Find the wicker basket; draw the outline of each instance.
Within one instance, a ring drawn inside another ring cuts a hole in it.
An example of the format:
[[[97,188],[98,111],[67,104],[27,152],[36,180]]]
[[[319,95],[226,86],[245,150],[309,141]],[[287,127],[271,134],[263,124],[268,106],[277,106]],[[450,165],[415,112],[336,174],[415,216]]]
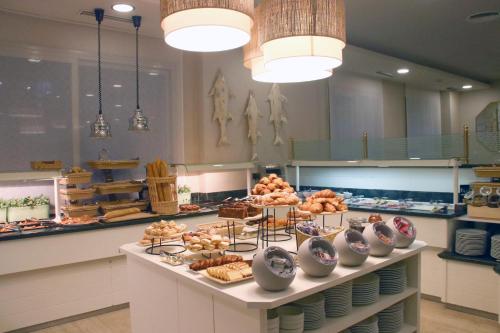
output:
[[[62,199],[69,201],[80,200],[90,199],[93,198],[95,191],[93,188],[85,189],[67,188],[69,189],[60,189],[60,194]]]
[[[338,234],[344,230],[344,228],[340,227],[329,233],[320,234],[320,238],[321,237],[333,243],[334,240],[337,235]],[[298,246],[299,246],[305,241],[308,239],[313,237],[312,235],[306,234],[302,232],[298,229],[296,229],[296,235]]]
[[[70,217],[75,217],[88,216],[93,217],[98,216],[98,205],[84,205],[82,206],[70,206],[62,207],[62,210],[65,216]]]
[[[104,170],[109,169],[130,169],[137,168],[139,165],[140,161],[138,160],[96,160],[92,161],[88,161],[87,163],[91,168],[96,169]]]
[[[62,177],[59,182],[62,185],[70,185],[83,184],[90,183],[91,181],[92,176],[92,172],[80,172],[78,173],[70,173],[65,175],[63,179]]]
[[[53,160],[51,161],[31,161],[31,168],[34,170],[59,170],[63,168],[63,164],[62,161],[58,160]]]
[[[174,215],[178,213],[179,207],[178,209],[176,176],[170,176],[166,177],[148,177],[147,181],[152,209],[155,212],[159,214],[170,215]]]
[[[493,166],[491,167],[478,167],[474,168],[475,175],[478,177],[489,178],[500,177],[500,167],[498,166]]]

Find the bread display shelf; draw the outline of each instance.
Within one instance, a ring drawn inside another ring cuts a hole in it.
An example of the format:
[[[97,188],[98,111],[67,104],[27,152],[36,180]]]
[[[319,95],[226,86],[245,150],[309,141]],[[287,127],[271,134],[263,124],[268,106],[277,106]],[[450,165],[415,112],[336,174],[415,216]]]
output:
[[[486,219],[490,219],[500,221],[500,208],[493,208],[485,206],[481,207],[471,206],[473,205],[468,205],[467,211],[468,213],[468,217],[473,218]]]
[[[60,194],[62,199],[69,201],[80,200],[89,199],[93,198],[93,197],[95,193],[95,189],[92,188],[86,189],[66,188],[68,189],[60,189]]]
[[[139,192],[144,188],[143,184],[139,182],[129,181],[118,181],[116,182],[94,184],[93,186],[95,189],[97,194],[103,195],[116,194],[122,194]]]
[[[65,176],[58,181],[62,185],[73,185],[90,183],[91,181],[92,176],[92,172],[81,172],[77,173],[71,173],[64,175]]]
[[[477,177],[490,178],[500,178],[500,166],[494,166],[490,167],[478,167],[474,168],[474,172]]]
[[[106,219],[102,219],[102,222],[107,223],[120,222],[133,220],[150,218],[157,217],[160,215],[150,213],[140,212],[141,213],[136,213],[118,217]]]
[[[102,170],[125,169],[130,169],[137,168],[139,165],[140,161],[138,160],[95,160],[91,161],[86,162],[91,168],[96,169]]]
[[[116,201],[104,201],[98,202],[99,207],[101,208],[104,213],[107,213],[112,211],[124,209],[129,208],[138,208],[142,211],[146,209],[149,203],[147,200],[140,200],[136,201],[130,200],[120,200]]]
[[[33,170],[59,170],[63,168],[63,165],[62,161],[58,160],[52,160],[50,161],[31,161],[30,165]]]
[[[98,216],[98,210],[99,206],[96,204],[92,204],[90,205],[74,205],[66,206],[61,208],[65,216],[71,217],[75,217],[88,216],[93,217]]]

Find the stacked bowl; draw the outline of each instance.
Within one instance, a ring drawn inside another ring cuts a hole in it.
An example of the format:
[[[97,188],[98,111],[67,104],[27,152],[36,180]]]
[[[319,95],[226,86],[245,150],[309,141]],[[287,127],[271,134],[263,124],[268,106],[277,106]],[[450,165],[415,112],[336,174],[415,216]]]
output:
[[[400,302],[382,311],[377,314],[378,318],[378,325],[380,333],[395,333],[399,332],[402,328],[404,321],[404,303]]]
[[[407,285],[407,266],[405,262],[401,262],[382,269],[375,272],[380,278],[380,294],[384,294],[388,295],[393,294],[397,294],[402,292],[406,289]]]
[[[352,310],[352,281],[350,281],[345,283],[326,290],[323,292],[325,299],[325,312],[327,317],[338,317],[343,316],[349,314]]]
[[[302,333],[304,329],[304,312],[300,307],[291,305],[287,305],[278,308],[277,311],[279,318],[279,333]]]
[[[325,296],[321,293],[317,293],[304,298],[292,303],[299,307],[303,310],[304,316],[304,330],[311,330],[318,329],[324,325],[326,321],[325,306]]]
[[[491,237],[491,248],[490,253],[491,257],[496,258],[494,259],[500,260],[500,234],[498,234]]]
[[[467,228],[465,229],[457,229],[456,232],[455,249],[456,253],[463,255],[472,256],[480,256],[485,255],[487,249],[488,237],[488,232],[484,230],[478,229]]]
[[[373,316],[351,327],[350,330],[351,333],[377,333],[379,332],[378,327],[378,320],[377,316]]]
[[[374,303],[378,301],[379,297],[379,293],[380,279],[378,275],[373,273],[370,273],[354,280],[352,287],[352,306],[360,306],[369,305]]]

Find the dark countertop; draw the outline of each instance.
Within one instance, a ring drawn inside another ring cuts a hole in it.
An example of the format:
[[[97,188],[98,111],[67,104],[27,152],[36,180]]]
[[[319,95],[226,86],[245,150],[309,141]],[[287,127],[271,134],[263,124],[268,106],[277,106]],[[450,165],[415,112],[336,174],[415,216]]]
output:
[[[448,211],[448,213],[442,213],[426,211],[419,210],[405,209],[395,209],[379,207],[355,206],[357,205],[349,204],[349,211],[359,211],[390,214],[401,215],[422,217],[450,219],[465,215],[467,211],[454,212],[456,211]]]
[[[29,238],[56,235],[79,232],[113,228],[150,223],[161,220],[176,220],[206,215],[215,214],[218,210],[210,209],[204,209],[198,212],[182,213],[165,216],[164,215],[153,217],[120,222],[104,223],[100,222],[96,224],[80,226],[63,226],[51,227],[43,229],[37,229],[28,231],[0,234],[0,241],[4,241]]]
[[[475,257],[476,256],[467,256],[458,254],[454,252],[446,251],[441,252],[437,255],[443,259],[448,260],[452,260],[481,265],[492,266],[495,272],[500,275],[500,262],[496,260],[488,255]]]
[[[164,216],[109,223],[99,223],[90,225],[78,226],[63,226],[51,227],[44,229],[38,229],[27,231],[0,234],[0,241],[4,241],[29,238],[64,234],[78,232],[88,231],[112,228],[151,223],[161,219],[168,220],[177,220],[187,218],[215,214],[218,208],[204,207],[201,211],[192,213],[181,213],[174,215]],[[352,205],[348,207],[350,211],[359,211],[400,215],[436,218],[453,218],[466,214],[464,213],[459,214],[454,212],[446,214],[429,212],[424,211],[389,209],[383,208],[361,207]]]

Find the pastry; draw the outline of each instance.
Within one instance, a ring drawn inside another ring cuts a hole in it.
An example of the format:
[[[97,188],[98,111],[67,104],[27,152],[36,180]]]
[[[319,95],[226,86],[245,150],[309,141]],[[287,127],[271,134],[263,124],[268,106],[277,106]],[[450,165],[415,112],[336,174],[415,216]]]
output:
[[[310,205],[309,211],[312,213],[318,214],[323,212],[323,205],[320,203],[314,203]]]
[[[275,174],[271,174],[261,178],[259,182],[256,184],[252,190],[252,195],[263,195],[273,193],[278,193],[283,192],[290,193],[294,193],[295,191],[290,185],[290,184],[279,177]]]
[[[231,263],[242,261],[244,261],[242,257],[238,255],[227,255],[214,259],[208,259],[200,260],[190,265],[189,268],[196,271],[206,269],[210,267],[218,266],[226,264]]]

